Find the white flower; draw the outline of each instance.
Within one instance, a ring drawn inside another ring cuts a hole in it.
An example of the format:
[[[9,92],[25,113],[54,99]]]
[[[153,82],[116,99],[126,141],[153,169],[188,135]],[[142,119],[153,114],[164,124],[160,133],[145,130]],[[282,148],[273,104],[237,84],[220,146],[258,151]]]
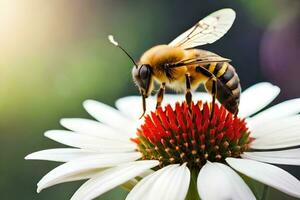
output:
[[[99,102],[88,100],[84,102],[85,109],[99,122],[91,120],[74,118],[61,120],[61,124],[71,131],[59,130],[46,131],[45,136],[60,143],[73,147],[69,148],[49,149],[33,153],[25,157],[25,159],[45,160],[65,162],[45,175],[38,184],[38,192],[55,184],[77,180],[88,179],[73,195],[72,200],[92,199],[122,184],[134,186],[128,195],[126,199],[185,199],[193,174],[190,160],[172,164],[161,160],[144,160],[152,154],[144,153],[132,138],[137,137],[136,130],[143,122],[137,120],[141,112],[140,97],[136,96],[121,98],[116,103],[118,110]],[[294,165],[300,165],[300,149],[278,150],[282,148],[293,147],[300,145],[300,99],[289,100],[274,106],[253,116],[249,117],[269,104],[279,93],[279,88],[268,83],[259,83],[242,92],[239,117],[246,117],[253,141],[245,143],[245,150],[237,150],[242,154],[238,156],[229,156],[223,160],[210,159],[210,155],[206,155],[207,162],[200,166],[195,183],[201,199],[256,199],[252,192],[235,170],[269,186],[295,197],[300,197],[300,182],[292,175],[280,168],[267,163]],[[171,104],[184,99],[184,95],[165,95],[164,104]],[[201,99],[206,101],[212,99],[207,93],[194,93],[193,100]],[[155,103],[155,97],[150,97],[148,101],[148,110],[153,110]],[[170,151],[165,149],[164,153]],[[179,157],[184,159],[184,155]]]

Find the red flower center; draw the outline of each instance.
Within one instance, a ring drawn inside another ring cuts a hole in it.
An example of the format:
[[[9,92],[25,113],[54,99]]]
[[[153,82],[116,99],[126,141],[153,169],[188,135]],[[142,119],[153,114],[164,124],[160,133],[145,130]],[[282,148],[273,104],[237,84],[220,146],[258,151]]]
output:
[[[169,104],[164,109],[160,108],[145,117],[144,123],[137,131],[137,137],[131,139],[138,145],[138,149],[143,155],[143,159],[154,159],[160,161],[161,167],[175,163],[183,163],[187,162],[189,167],[200,169],[208,160],[214,162],[224,162],[226,157],[239,157],[241,153],[249,148],[249,143],[253,140],[249,137],[250,133],[246,125],[245,120],[234,116],[223,107],[215,104],[215,110],[211,119],[211,109],[207,103],[203,104],[199,100],[195,105],[193,102],[189,109],[186,103],[181,104],[177,103],[174,110]]]

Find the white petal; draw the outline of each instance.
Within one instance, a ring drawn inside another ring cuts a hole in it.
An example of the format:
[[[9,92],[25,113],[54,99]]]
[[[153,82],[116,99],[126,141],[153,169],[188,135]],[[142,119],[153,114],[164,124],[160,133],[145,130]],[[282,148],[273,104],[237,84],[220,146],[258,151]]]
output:
[[[262,133],[260,137],[257,138],[251,142],[250,147],[253,149],[276,149],[281,148],[292,147],[300,145],[300,127],[299,118],[298,121],[295,125],[290,125],[296,121],[291,119],[291,123],[288,122],[284,120],[280,120],[283,122],[279,122],[277,123],[281,123],[281,127],[276,125],[275,129],[273,130],[265,130],[265,133]]]
[[[142,97],[138,96],[127,96],[129,97],[124,97],[117,100],[115,104],[118,109],[127,116],[134,120],[138,120],[140,117],[142,113]],[[145,113],[147,114],[151,111],[155,110],[155,101],[156,97],[152,96],[151,96],[146,99],[147,112]]]
[[[261,112],[249,119],[248,120],[252,127],[257,126],[260,124],[262,125],[266,122],[271,121],[269,120],[281,119],[285,117],[297,114],[300,112],[300,98],[298,98],[296,99],[288,100],[271,107],[272,108],[266,109],[267,110]]]
[[[246,158],[250,159],[264,162],[277,164],[294,165],[300,165],[300,149],[298,148],[299,149],[294,149],[277,151],[257,152],[244,152],[241,156],[243,157],[241,158]]]
[[[141,173],[148,169],[158,166],[159,162],[154,160],[147,160],[145,161],[140,161],[129,163],[112,168],[104,171],[100,173],[96,176],[92,178],[82,185],[76,192],[70,200],[88,200],[93,199],[102,194],[116,187],[137,176]]]
[[[148,170],[147,170],[141,174],[140,173],[139,177],[143,178],[153,173],[155,171],[151,169],[150,169]]]
[[[136,120],[141,116],[142,110],[142,101],[140,96],[129,96],[127,97],[121,98],[116,101],[116,107],[125,114],[129,117]],[[174,106],[176,102],[181,102],[185,101],[185,96],[182,92],[182,94],[165,94],[164,97],[162,104],[163,107],[169,104],[173,106]],[[205,101],[211,101],[212,97],[208,93],[200,92],[197,92],[193,93],[193,100],[196,101],[200,100]],[[156,96],[151,96],[147,98],[147,110],[146,114],[150,112],[151,111],[155,110],[156,102]],[[130,109],[127,108],[132,108]]]
[[[115,166],[119,164],[128,162],[133,161],[141,157],[141,153],[135,152],[137,153],[110,154],[105,154],[89,156],[71,161],[61,165],[52,170],[41,179],[38,184],[38,192],[45,188],[52,186],[56,184],[68,181],[79,174],[91,171],[92,170]]]
[[[82,149],[68,148],[57,148],[55,149],[51,149],[43,150],[36,152],[30,154],[25,157],[26,160],[44,160],[62,162],[68,162],[68,161],[80,158],[87,156],[97,154],[94,152]]]
[[[110,126],[118,129],[127,133],[131,136],[132,132],[136,133],[135,132],[136,128],[136,124],[131,120],[123,115],[122,114],[122,113],[114,108],[100,102],[92,100],[85,100],[83,104],[87,112],[96,119]],[[133,105],[132,106],[127,109],[134,109],[134,105]],[[135,105],[135,106],[139,106],[137,105]]]
[[[127,134],[125,133],[122,134],[121,131],[114,130],[114,129],[108,126],[93,120],[76,118],[71,118],[67,119],[61,119],[60,121],[61,125],[68,129],[73,131],[76,132],[85,134],[106,139],[115,140],[119,140],[124,141],[129,139]]]
[[[181,165],[183,166],[178,167],[174,170],[170,181],[165,181],[166,187],[165,193],[162,194],[164,195],[162,199],[166,199],[168,198],[176,200],[184,200],[187,194],[189,186],[190,180],[190,172],[188,168],[187,169],[186,164]]]
[[[271,84],[266,82],[261,82],[263,83],[258,83],[248,88],[243,92],[242,91],[239,109],[239,116],[242,117],[246,117],[251,115],[255,113],[263,108],[273,101],[278,95],[280,91],[280,88]]]
[[[185,163],[180,167],[177,163],[173,165],[169,165],[165,167],[142,179],[131,191],[125,200],[145,199],[143,200],[161,199],[184,200],[188,190],[190,179],[190,172]]]
[[[236,170],[256,180],[272,187],[290,195],[296,197],[300,198],[300,182],[293,176],[287,172],[280,168],[269,164],[256,161],[252,160],[245,159],[227,158],[226,161],[228,164]]]
[[[127,152],[132,151],[136,149],[136,144],[135,144],[129,140],[126,142],[107,140],[87,135],[79,134],[73,133],[75,132],[60,130],[52,130],[45,132],[45,136],[53,140],[66,145],[95,151],[100,152]]]
[[[260,125],[254,126],[255,127],[251,126],[249,127],[251,130],[251,137],[259,138],[264,137],[273,137],[274,134],[282,134],[283,132],[287,132],[287,130],[292,129],[293,129],[296,127],[300,127],[300,115],[293,115],[295,116],[290,116],[283,119],[277,119],[266,122]]]
[[[255,199],[255,197],[249,188],[239,175],[233,171],[230,167],[220,163],[215,163],[207,162],[201,169],[197,179],[197,183],[198,191],[202,200],[226,200],[230,199],[235,200],[240,200],[244,199],[246,200]]]
[[[132,189],[128,195],[127,194],[126,200],[132,200],[144,198],[147,192],[150,190],[154,183],[160,175],[171,168],[172,168],[172,165],[169,165],[151,174],[144,178]]]
[[[107,168],[98,168],[100,169],[96,168],[98,169],[94,169],[87,171],[76,174],[72,176],[67,177],[61,182],[55,183],[57,184],[61,183],[70,182],[76,181],[89,179],[91,178],[100,172],[105,170]],[[38,193],[42,190],[38,187],[37,190]]]
[[[171,184],[172,186],[172,182],[171,181],[174,175],[174,172],[179,165],[180,164],[174,164],[176,165],[172,165],[168,170],[166,170],[162,173],[161,173],[159,177],[157,177],[155,181],[149,189],[147,193],[143,195],[145,200],[146,199],[148,200],[155,199],[164,199],[163,197],[166,192],[167,188],[168,188],[168,184]],[[171,197],[170,199],[172,199]]]

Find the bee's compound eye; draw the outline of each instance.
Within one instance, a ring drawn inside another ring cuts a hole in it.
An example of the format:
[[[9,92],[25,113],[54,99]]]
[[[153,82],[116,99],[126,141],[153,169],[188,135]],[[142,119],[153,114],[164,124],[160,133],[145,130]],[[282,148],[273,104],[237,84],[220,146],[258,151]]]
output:
[[[151,71],[150,73],[150,66],[148,65],[143,65],[140,67],[139,74],[139,75],[142,80],[146,80],[150,75]]]

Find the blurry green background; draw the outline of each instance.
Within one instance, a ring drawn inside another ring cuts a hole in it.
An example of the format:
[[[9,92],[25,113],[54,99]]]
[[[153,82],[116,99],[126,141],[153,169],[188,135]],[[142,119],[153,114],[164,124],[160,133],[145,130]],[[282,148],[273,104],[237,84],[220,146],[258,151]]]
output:
[[[298,59],[300,55],[300,5],[298,0],[240,0],[236,1],[222,0],[167,1],[91,0],[82,1],[76,0],[53,0],[49,1],[31,0],[0,0],[0,7],[0,125],[0,199],[41,199],[69,199],[82,182],[61,184],[47,189],[40,194],[36,194],[36,184],[43,175],[58,164],[42,161],[24,161],[24,155],[39,150],[61,146],[43,137],[43,132],[49,129],[59,128],[59,119],[63,117],[89,117],[81,106],[84,99],[95,99],[113,105],[117,98],[138,93],[131,79],[131,63],[126,56],[107,41],[107,34],[114,34],[120,43],[136,58],[153,45],[169,42],[203,17],[215,10],[226,7],[233,8],[237,13],[237,19],[228,34],[216,43],[202,47],[232,59],[244,88],[260,81],[269,81],[280,86],[283,90],[276,102],[300,96],[298,76],[300,72]],[[114,189],[98,199],[121,199],[126,194],[121,189]],[[299,178],[299,167],[289,168],[283,167]],[[279,199],[288,199],[286,195],[271,193]]]

